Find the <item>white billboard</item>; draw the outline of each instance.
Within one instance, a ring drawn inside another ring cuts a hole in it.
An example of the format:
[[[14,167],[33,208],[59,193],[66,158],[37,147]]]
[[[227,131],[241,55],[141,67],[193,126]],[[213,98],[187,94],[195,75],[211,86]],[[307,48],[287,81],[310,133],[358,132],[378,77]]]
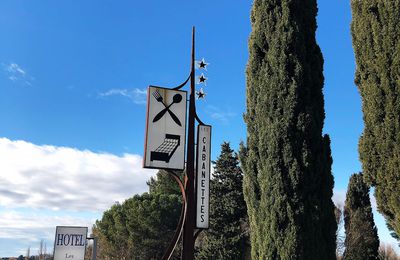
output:
[[[86,241],[88,229],[87,227],[62,226],[57,226],[56,231],[54,247],[54,260],[84,260],[86,245]]]
[[[198,134],[197,143],[197,167],[196,165],[197,173],[197,199],[196,222],[196,228],[209,228],[209,193],[210,173],[211,159],[210,161],[211,151],[211,126],[207,125],[199,125],[197,133]]]
[[[143,168],[172,169],[183,170],[185,163],[186,120],[187,92],[150,86],[148,89],[147,102],[147,116],[144,157]]]

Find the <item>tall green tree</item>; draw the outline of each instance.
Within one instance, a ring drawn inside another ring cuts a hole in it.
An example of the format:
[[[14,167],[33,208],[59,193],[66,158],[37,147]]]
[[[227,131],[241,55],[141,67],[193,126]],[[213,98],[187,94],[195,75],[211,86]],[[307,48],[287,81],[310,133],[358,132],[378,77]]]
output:
[[[249,40],[249,59],[247,67],[247,111],[245,115],[247,126],[247,147],[243,147],[240,155],[244,172],[244,195],[247,204],[251,233],[252,259],[335,259],[335,241],[336,223],[334,213],[334,205],[332,201],[333,179],[331,172],[332,163],[329,136],[322,136],[324,116],[324,103],[322,91],[323,83],[323,57],[315,39],[317,6],[316,0],[254,0],[251,16],[252,31]]]
[[[97,221],[93,229],[93,234],[99,238],[99,244],[98,259],[125,260],[161,259],[174,234],[181,213],[182,199],[174,187],[178,186],[165,172],[161,171],[157,175],[157,179],[153,178],[148,182],[150,193],[145,193],[141,195],[136,195],[121,204],[115,204],[108,210],[103,213],[102,219]],[[172,259],[179,259],[179,249],[174,255]]]
[[[246,241],[245,226],[247,213],[246,206],[243,195],[243,174],[239,165],[239,161],[237,156],[231,148],[229,143],[225,142],[221,145],[221,153],[215,163],[215,170],[210,185],[210,228],[206,231],[199,254],[199,259],[219,259],[223,260],[232,259],[236,260],[244,258],[246,247]]]
[[[378,259],[379,239],[373,217],[369,194],[369,188],[363,180],[362,174],[353,174],[350,178],[346,198],[344,210],[345,232],[346,236],[345,241],[344,259],[349,260],[373,260]]]
[[[359,149],[364,178],[367,183],[375,187],[375,195],[379,212],[383,214],[389,227],[394,231],[394,238],[400,236],[400,198],[398,194],[400,187],[400,25],[400,0],[351,0],[352,20],[351,29],[356,62],[355,82],[360,92],[362,99],[362,106],[364,117],[364,130],[359,143]]]

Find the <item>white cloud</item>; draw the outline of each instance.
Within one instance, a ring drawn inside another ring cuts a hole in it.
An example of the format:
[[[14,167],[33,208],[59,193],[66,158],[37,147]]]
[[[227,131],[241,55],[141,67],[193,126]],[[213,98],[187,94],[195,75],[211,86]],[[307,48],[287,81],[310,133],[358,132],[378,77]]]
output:
[[[7,64],[2,63],[3,69],[7,75],[8,79],[9,79],[14,82],[20,82],[23,84],[31,86],[34,79],[34,78],[28,75],[25,69],[21,68],[21,66],[16,63],[12,62],[11,62]]]
[[[334,189],[333,191],[333,195],[332,199],[335,205],[345,206],[344,205],[344,204],[346,197],[346,191],[344,190],[340,190]]]
[[[142,157],[134,154],[126,154],[119,156],[106,153],[96,153],[92,151],[46,145],[37,145],[24,141],[15,141],[0,137],[0,256],[24,254],[30,245],[32,253],[37,253],[37,247],[41,239],[45,240],[48,249],[51,250],[56,226],[86,226],[90,229],[95,222],[96,218],[101,218],[102,212],[107,209],[117,201],[121,202],[135,194],[139,194],[148,190],[146,182],[150,177],[155,175],[156,170],[143,170],[142,165]]]
[[[130,99],[136,104],[146,104],[147,91],[148,90],[144,89],[134,88],[136,89],[111,89],[105,92],[99,94],[100,97],[106,97],[111,96],[118,95],[129,98]]]
[[[7,241],[9,245],[7,246],[0,247],[0,256],[7,256],[25,254],[27,249],[31,248],[31,254],[36,254],[38,251],[38,247],[41,240],[44,240],[48,252],[52,252],[53,245],[56,226],[79,226],[88,227],[88,234],[91,234],[91,227],[95,222],[95,218],[86,218],[69,215],[50,216],[39,211],[30,210],[28,214],[13,210],[4,212],[0,211],[0,239]]]
[[[126,153],[122,157],[105,153],[97,153],[86,150],[79,150],[72,148],[51,146],[47,145],[41,146],[23,141],[12,141],[6,138],[0,138],[0,156],[1,160],[0,169],[0,206],[11,208],[21,207],[28,208],[60,210],[101,212],[108,208],[116,201],[121,201],[136,194],[147,191],[146,181],[155,174],[155,170],[146,170],[142,168],[142,156]]]
[[[207,114],[213,119],[222,123],[227,124],[232,118],[236,116],[236,113],[231,112],[229,109],[223,110],[217,107],[210,105],[208,105],[206,111]]]
[[[32,211],[28,215],[17,211],[8,211],[6,212],[0,212],[0,238],[8,238],[28,240],[30,242],[37,242],[41,239],[46,239],[51,240],[54,236],[56,226],[85,226],[91,228],[95,221],[95,219],[91,219],[69,216],[51,216]]]

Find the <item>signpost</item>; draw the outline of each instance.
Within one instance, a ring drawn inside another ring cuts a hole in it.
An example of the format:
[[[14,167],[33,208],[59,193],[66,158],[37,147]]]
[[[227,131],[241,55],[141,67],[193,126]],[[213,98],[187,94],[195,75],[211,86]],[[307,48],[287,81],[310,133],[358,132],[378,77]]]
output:
[[[210,161],[211,150],[211,126],[207,125],[199,125],[197,133],[198,137],[197,140],[197,167],[196,165],[197,173],[197,195],[196,228],[209,228],[209,194],[210,172],[210,166],[211,160]]]
[[[56,231],[54,247],[54,260],[84,260],[86,245],[86,241],[88,229],[87,227],[57,226]]]
[[[178,183],[181,189],[183,200],[181,216],[174,236],[162,259],[165,260],[170,258],[182,234],[183,240],[182,260],[194,260],[194,243],[197,236],[202,229],[208,227],[208,214],[210,158],[210,148],[211,126],[204,125],[197,115],[195,104],[196,94],[199,99],[206,95],[201,87],[200,91],[195,91],[195,30],[193,26],[192,37],[191,68],[189,76],[183,83],[174,88],[165,88],[151,85],[148,90],[148,101],[145,148],[143,167],[148,168],[165,169]],[[196,206],[196,196],[195,183],[196,179],[195,168],[195,124],[197,120],[199,127],[199,142],[205,141],[205,151],[201,150],[198,155],[198,165],[204,163],[204,175],[200,171],[200,188],[204,195],[197,198],[200,203]],[[183,181],[172,170],[182,170],[186,169]],[[186,92],[179,90],[190,81],[189,101]],[[196,64],[199,69],[205,69],[208,64],[203,59]],[[202,73],[197,84],[204,84],[207,79]],[[198,206],[200,210],[197,215],[200,219],[199,225],[196,225],[196,210]],[[187,142],[186,159],[185,165],[185,146]],[[188,121],[186,127],[186,114],[188,110]],[[196,226],[200,229],[195,233]],[[186,107],[187,100],[190,105]],[[206,158],[203,162],[202,157]]]

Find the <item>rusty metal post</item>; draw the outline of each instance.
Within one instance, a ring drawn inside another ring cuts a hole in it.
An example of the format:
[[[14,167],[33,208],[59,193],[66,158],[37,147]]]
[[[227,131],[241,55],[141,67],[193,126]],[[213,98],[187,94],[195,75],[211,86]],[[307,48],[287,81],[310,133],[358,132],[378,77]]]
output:
[[[194,260],[194,238],[195,216],[195,191],[194,193],[195,175],[194,169],[195,163],[195,118],[196,114],[195,107],[195,70],[194,66],[195,56],[195,27],[193,27],[192,32],[192,40],[191,63],[190,88],[189,109],[188,123],[187,158],[186,170],[187,178],[186,194],[187,198],[187,215],[185,220],[183,236],[183,247],[182,260]]]
[[[162,260],[169,260],[173,254],[173,253],[182,234],[183,229],[183,225],[185,221],[187,209],[186,195],[185,190],[185,186],[186,186],[181,180],[175,173],[171,171],[167,171],[170,176],[175,179],[175,180],[178,184],[180,188],[182,196],[182,204],[181,215],[175,232],[174,236],[169,245],[162,258]]]

